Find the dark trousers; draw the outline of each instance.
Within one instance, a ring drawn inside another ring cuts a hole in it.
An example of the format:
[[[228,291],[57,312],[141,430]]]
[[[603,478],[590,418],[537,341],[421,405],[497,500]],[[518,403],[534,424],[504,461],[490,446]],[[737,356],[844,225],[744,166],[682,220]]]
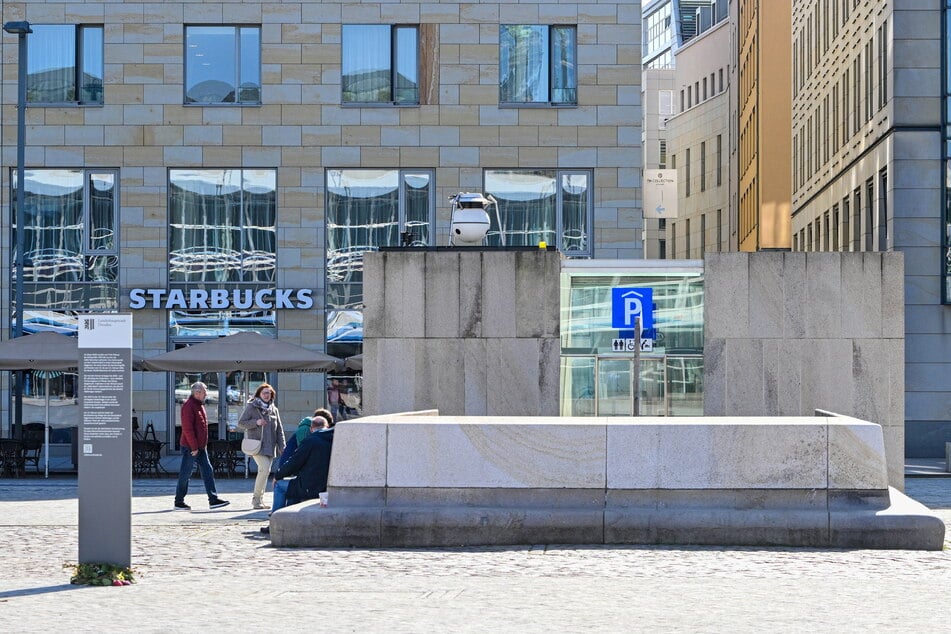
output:
[[[199,449],[197,455],[193,456],[190,449],[182,446],[182,458],[175,498],[175,502],[184,503],[184,499],[188,492],[188,484],[196,461],[203,480],[206,493],[210,502],[217,500],[217,495],[212,466],[205,448]]]

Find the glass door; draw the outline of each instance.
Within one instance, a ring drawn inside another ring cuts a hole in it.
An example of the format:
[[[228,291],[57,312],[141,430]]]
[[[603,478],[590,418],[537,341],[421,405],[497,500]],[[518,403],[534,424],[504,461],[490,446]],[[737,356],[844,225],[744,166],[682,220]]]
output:
[[[176,452],[181,446],[181,410],[184,403],[191,395],[190,386],[194,383],[200,381],[207,385],[207,393],[205,403],[205,407],[208,420],[209,434],[209,439],[218,438],[220,433],[219,418],[217,408],[219,401],[219,372],[174,372],[174,381],[173,398],[174,406],[173,410],[174,448]]]
[[[267,380],[267,374],[263,372],[256,372],[232,371],[223,374],[226,389],[225,396],[222,401],[220,416],[226,423],[226,434],[222,437],[232,440],[240,437],[244,434],[237,428],[237,422],[243,412],[248,401],[260,385]]]
[[[666,383],[666,365],[663,358],[656,358],[640,357],[640,395],[638,415],[649,416],[667,416]]]
[[[597,366],[598,370],[597,411],[597,416],[629,416],[634,415],[633,386],[632,381],[633,376],[632,372],[633,360],[628,358],[599,358]]]

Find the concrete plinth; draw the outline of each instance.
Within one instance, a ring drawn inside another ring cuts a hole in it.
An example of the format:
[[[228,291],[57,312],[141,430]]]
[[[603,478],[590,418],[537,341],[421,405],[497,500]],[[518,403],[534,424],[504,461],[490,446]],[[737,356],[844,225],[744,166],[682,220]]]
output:
[[[328,489],[329,507],[306,503],[276,511],[271,518],[271,538],[277,546],[405,547],[520,544],[696,544],[872,548],[941,549],[945,531],[942,520],[888,485],[884,443],[880,425],[838,416],[763,418],[490,418],[393,415],[338,423]]]

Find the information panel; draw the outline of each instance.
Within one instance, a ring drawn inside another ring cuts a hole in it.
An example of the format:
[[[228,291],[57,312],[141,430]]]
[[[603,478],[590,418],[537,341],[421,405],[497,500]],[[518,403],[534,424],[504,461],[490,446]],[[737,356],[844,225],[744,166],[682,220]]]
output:
[[[108,563],[127,567],[131,565],[132,423],[132,315],[79,315],[79,393],[81,418],[79,426],[79,474],[78,483],[79,505],[79,563]]]

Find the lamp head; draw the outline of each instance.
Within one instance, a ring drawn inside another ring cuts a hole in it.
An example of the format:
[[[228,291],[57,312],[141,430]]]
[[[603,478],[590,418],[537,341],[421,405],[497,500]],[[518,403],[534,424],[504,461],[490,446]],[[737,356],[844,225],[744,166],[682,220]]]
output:
[[[3,26],[3,30],[11,34],[17,34],[19,35],[28,34],[33,32],[28,21],[11,21],[5,23]]]

